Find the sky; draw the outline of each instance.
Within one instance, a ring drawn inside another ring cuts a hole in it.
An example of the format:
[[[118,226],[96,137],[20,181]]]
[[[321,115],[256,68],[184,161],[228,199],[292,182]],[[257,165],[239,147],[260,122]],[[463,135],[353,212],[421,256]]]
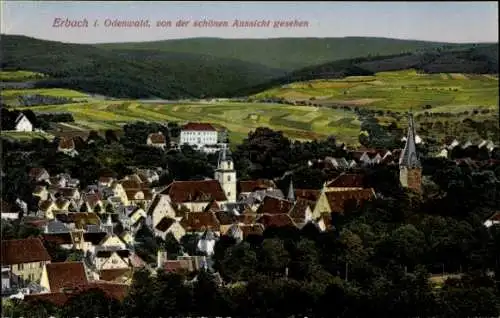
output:
[[[460,43],[481,42],[498,42],[498,2],[492,2],[257,2],[133,2],[22,1],[16,0],[1,0],[1,33],[24,35],[41,39],[75,43],[131,42],[200,37],[243,38],[310,37],[331,37],[364,36]],[[271,20],[270,25],[261,27],[236,28],[232,26],[234,19],[243,20]],[[104,26],[114,20],[126,21],[135,20],[149,20],[150,27],[118,27]],[[83,21],[87,19],[88,27],[54,27],[54,21],[59,18],[61,22],[66,19]],[[195,27],[194,22],[204,20],[228,21],[229,27]],[[299,25],[274,28],[275,21],[296,21],[301,21]],[[159,20],[172,21],[173,27],[156,27]],[[180,19],[191,22],[185,27],[175,27],[175,22]]]

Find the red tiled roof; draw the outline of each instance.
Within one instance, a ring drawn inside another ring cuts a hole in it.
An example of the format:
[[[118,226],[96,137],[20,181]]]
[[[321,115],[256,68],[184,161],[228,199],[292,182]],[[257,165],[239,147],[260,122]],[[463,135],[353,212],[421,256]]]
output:
[[[75,149],[75,144],[73,138],[69,137],[64,137],[60,139],[59,144],[59,148],[61,149],[70,150]]]
[[[111,177],[102,176],[99,178],[99,182],[102,183],[108,183],[112,181],[114,179]]]
[[[190,261],[186,260],[169,260],[165,261],[164,266],[165,271],[170,272],[180,272],[187,271],[189,270],[191,266]]]
[[[239,226],[243,233],[243,236],[244,238],[250,235],[263,235],[264,230],[264,226],[261,224],[244,224],[246,225],[241,225]]]
[[[139,180],[124,180],[120,182],[122,186],[125,190],[140,190],[142,189],[142,185],[140,181],[139,183]]]
[[[315,204],[315,202],[307,200],[300,198],[298,198],[295,203],[289,214],[290,216],[295,222],[300,223],[305,222],[306,214],[308,206],[309,207],[312,213],[312,208]]]
[[[344,206],[347,201],[351,200],[355,200],[359,203],[368,200],[372,199],[374,197],[374,193],[373,189],[364,189],[360,190],[336,191],[326,192],[326,197],[330,206],[331,212],[342,213],[344,212]]]
[[[293,192],[295,192],[295,197],[297,198],[301,198],[312,201],[316,202],[319,198],[321,193],[321,190],[311,189],[297,189]]]
[[[271,180],[263,179],[257,179],[259,180],[239,181],[238,183],[239,191],[240,193],[244,193],[253,192],[259,190],[265,190],[269,188],[276,188],[276,187],[275,183]]]
[[[216,131],[216,130],[212,124],[208,123],[195,123],[191,122],[183,126],[183,130],[200,131]]]
[[[490,217],[487,219],[491,221],[496,221],[500,222],[500,212],[497,212],[495,213]]]
[[[84,266],[82,262],[62,262],[60,263],[55,263],[47,264],[46,267],[50,289],[51,292],[59,292],[63,288],[67,286],[71,286],[80,284],[84,284],[88,282]]]
[[[277,198],[269,196],[266,196],[263,201],[260,205],[257,211],[257,214],[279,214],[288,213],[292,207],[293,205],[291,202],[284,199]]]
[[[78,285],[72,286],[73,288],[64,291],[64,292],[46,293],[26,295],[23,299],[28,302],[39,301],[47,301],[57,306],[64,306],[66,303],[73,295],[87,291],[91,289],[98,289],[102,291],[109,297],[116,300],[121,301],[124,299],[127,294],[128,290],[128,285],[124,284],[108,282],[104,281],[94,281],[94,282]]]
[[[29,172],[29,177],[32,179],[36,179],[46,172],[48,173],[46,169],[42,168],[31,168]]]
[[[161,133],[152,133],[148,135],[148,138],[152,144],[164,144],[166,143],[166,139],[164,135]]]
[[[255,213],[245,213],[238,216],[237,217],[238,222],[239,222],[246,225],[253,224],[254,224],[256,219],[257,219],[257,214]]]
[[[70,233],[52,233],[50,234],[43,234],[43,240],[47,242],[53,243],[57,245],[69,244],[73,244],[72,240],[71,235]]]
[[[181,221],[180,223],[184,228],[188,232],[197,232],[202,231],[206,229],[210,229],[214,231],[220,231],[220,224],[214,212],[191,212],[186,215]]]
[[[335,179],[329,183],[328,182],[327,187],[333,187],[354,188],[364,188],[364,176],[359,174],[345,174],[345,173],[340,175]]]
[[[256,222],[262,224],[265,228],[272,227],[274,227],[295,226],[295,224],[291,218],[288,214],[266,214],[259,218]]]
[[[129,268],[123,268],[119,269],[110,269],[102,270],[99,272],[99,276],[100,280],[109,281],[115,281],[125,277],[131,274],[131,269]]]
[[[28,263],[32,262],[51,261],[51,258],[49,254],[39,238],[26,238],[28,239],[5,240],[1,241],[1,265],[10,265]]]
[[[215,211],[220,211],[220,207],[218,203],[216,202],[218,201],[212,200],[207,206],[204,211],[212,211],[217,212]]]
[[[203,180],[199,181],[173,181],[161,194],[169,195],[173,203],[192,202],[208,202],[212,200],[221,201],[227,201],[226,196],[218,180]]]
[[[47,302],[59,307],[62,307],[68,301],[69,297],[69,295],[65,295],[67,294],[60,292],[56,292],[58,293],[49,293],[33,294],[29,294],[24,296],[24,301],[29,302],[36,302],[38,301]]]

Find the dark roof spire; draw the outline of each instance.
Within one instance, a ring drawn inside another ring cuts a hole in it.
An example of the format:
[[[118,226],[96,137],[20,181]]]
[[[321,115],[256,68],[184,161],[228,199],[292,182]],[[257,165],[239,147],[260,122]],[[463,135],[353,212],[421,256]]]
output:
[[[410,111],[408,114],[408,130],[406,142],[405,146],[402,152],[400,157],[399,162],[400,167],[411,167],[409,168],[418,167],[422,167],[418,157],[416,146],[416,137],[415,126],[412,112]]]
[[[230,160],[232,160],[230,152],[226,144],[223,144],[222,147],[223,148],[219,151],[218,166],[220,169],[222,166],[222,162]]]

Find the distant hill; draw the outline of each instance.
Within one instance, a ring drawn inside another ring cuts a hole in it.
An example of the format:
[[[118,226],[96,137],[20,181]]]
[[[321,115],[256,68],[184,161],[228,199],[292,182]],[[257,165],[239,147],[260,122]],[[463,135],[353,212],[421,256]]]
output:
[[[68,88],[101,95],[128,98],[159,98],[168,99],[245,96],[285,83],[318,78],[336,78],[351,75],[368,75],[378,71],[413,68],[427,72],[498,73],[498,44],[488,45],[454,44],[374,38],[359,38],[315,39],[310,38],[254,40],[192,39],[142,43],[89,45],[64,43],[11,35],[1,35],[1,70],[38,72],[50,76],[29,84],[42,88]],[[297,70],[289,70],[298,65],[311,65]],[[390,56],[378,56],[388,52],[398,53]],[[339,60],[342,56],[350,59]]]
[[[111,51],[98,48],[91,45],[73,44],[40,40],[23,36],[1,35],[1,70],[20,70],[38,72],[48,75],[50,79],[43,79],[36,82],[35,87],[51,87],[70,88],[98,94],[117,97],[138,98],[158,97],[167,99],[190,98],[198,98],[208,96],[224,96],[250,85],[256,85],[286,73],[282,70],[269,68],[264,66],[232,59],[219,58],[208,55],[150,51],[116,50]]]
[[[346,37],[342,38],[283,38],[261,39],[237,39],[203,38],[182,39],[148,42],[98,44],[96,47],[112,50],[119,49],[150,50],[166,52],[193,53],[202,53],[216,57],[237,59],[248,62],[261,64],[268,67],[282,69],[290,71],[305,67],[339,60],[378,55],[388,55],[426,50],[434,48],[458,49],[469,48],[475,44],[455,44],[436,42],[367,37]]]
[[[319,79],[328,79],[341,78],[349,76],[363,76],[372,75],[378,72],[412,69],[425,73],[455,73],[478,74],[498,74],[498,44],[484,44],[471,48],[454,51],[430,51],[422,53],[407,53],[394,55],[358,58],[336,61],[319,65],[307,67],[302,69],[291,72],[284,76],[256,86],[237,91],[236,94],[241,96],[254,94],[268,89],[274,87],[295,82]]]

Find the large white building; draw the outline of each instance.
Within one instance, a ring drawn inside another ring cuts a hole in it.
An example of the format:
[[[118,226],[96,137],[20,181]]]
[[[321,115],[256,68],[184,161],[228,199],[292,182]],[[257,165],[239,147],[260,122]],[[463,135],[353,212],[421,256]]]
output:
[[[187,123],[182,129],[180,136],[180,145],[187,144],[200,150],[207,152],[215,152],[219,150],[217,146],[218,144],[218,130],[208,123]]]

